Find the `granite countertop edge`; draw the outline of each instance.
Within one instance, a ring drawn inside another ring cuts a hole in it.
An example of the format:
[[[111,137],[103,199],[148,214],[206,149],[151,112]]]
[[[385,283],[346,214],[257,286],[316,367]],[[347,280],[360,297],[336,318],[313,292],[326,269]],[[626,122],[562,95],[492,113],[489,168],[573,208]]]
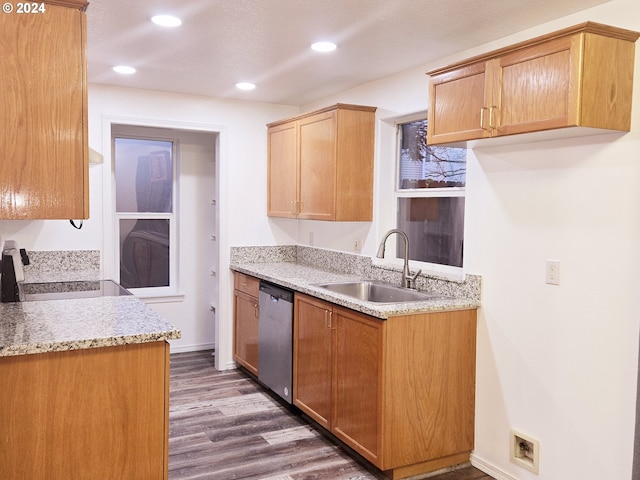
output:
[[[394,316],[413,314],[475,309],[479,308],[480,303],[470,298],[456,297],[439,297],[421,302],[381,303],[362,301],[321,288],[314,284],[322,283],[363,280],[361,276],[323,270],[312,267],[291,262],[274,262],[270,263],[237,263],[229,265],[231,270],[249,275],[295,291],[309,295],[377,318],[384,319]]]
[[[177,339],[181,337],[181,332],[140,300],[132,296],[105,297],[10,303],[0,304],[0,357],[107,347]]]

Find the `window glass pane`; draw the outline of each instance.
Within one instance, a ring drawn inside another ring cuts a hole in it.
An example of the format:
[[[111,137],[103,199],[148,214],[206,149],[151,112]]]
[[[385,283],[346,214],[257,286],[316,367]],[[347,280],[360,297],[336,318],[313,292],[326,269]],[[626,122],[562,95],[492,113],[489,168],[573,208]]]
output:
[[[169,235],[170,219],[121,219],[119,223],[120,231],[120,284],[126,288],[137,288],[169,286]]]
[[[172,142],[154,140],[115,138],[116,212],[152,212],[156,213],[172,211],[172,192],[173,176],[172,153]]]
[[[398,198],[398,229],[403,230],[409,238],[409,259],[414,260],[458,267],[462,267],[464,232],[464,197],[432,197],[428,198]],[[404,258],[404,245],[402,238],[398,236],[396,257]]]
[[[400,155],[399,178],[399,189],[461,187],[465,186],[466,178],[466,162],[467,150],[463,148],[456,148],[441,146],[427,146],[427,120],[421,120],[400,125],[402,141]]]

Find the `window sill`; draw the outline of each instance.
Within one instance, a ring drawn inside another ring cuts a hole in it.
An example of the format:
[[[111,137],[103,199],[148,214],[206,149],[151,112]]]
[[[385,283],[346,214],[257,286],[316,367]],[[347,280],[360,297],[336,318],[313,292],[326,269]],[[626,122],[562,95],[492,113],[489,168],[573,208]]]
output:
[[[455,282],[463,282],[465,278],[463,268],[458,267],[447,266],[411,260],[409,262],[410,273],[415,274],[418,270],[422,270],[420,276],[424,277],[428,277]],[[373,257],[372,262],[373,267],[401,272],[404,264],[403,259],[398,258],[380,259]]]
[[[185,294],[180,292],[180,293],[153,294],[143,293],[139,294],[132,292],[134,296],[135,296],[145,303],[149,304],[160,303],[168,303],[181,302],[184,300]]]

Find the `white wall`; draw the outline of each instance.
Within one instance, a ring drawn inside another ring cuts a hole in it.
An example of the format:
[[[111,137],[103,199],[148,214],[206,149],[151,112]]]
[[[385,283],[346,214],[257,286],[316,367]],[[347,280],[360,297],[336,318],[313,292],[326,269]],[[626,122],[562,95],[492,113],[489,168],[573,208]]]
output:
[[[159,127],[178,128],[199,131],[219,132],[219,140],[216,173],[218,180],[218,253],[218,297],[216,307],[216,366],[227,369],[232,363],[232,283],[229,268],[229,245],[275,244],[277,235],[270,229],[266,216],[266,123],[298,113],[299,109],[292,107],[214,99],[202,97],[91,85],[89,89],[89,112],[90,146],[108,156],[110,151],[110,122],[142,124]],[[187,324],[184,342],[175,342],[179,346],[187,345],[194,348],[208,344],[210,337],[205,326],[197,325],[198,332],[193,331],[194,325]],[[156,304],[151,305],[179,327],[183,325],[185,312],[178,304]],[[107,190],[110,184],[107,179],[102,198],[109,198]],[[108,244],[110,236],[106,231],[104,249],[111,248]],[[196,263],[198,258],[188,258],[185,263]],[[190,253],[194,256],[202,252],[192,249]],[[105,164],[103,175],[107,175],[108,168]],[[105,272],[109,274],[109,265],[105,265]]]
[[[640,310],[637,300],[639,291],[640,197],[638,186],[640,178],[640,60],[636,54],[632,131],[627,134],[558,141],[510,147],[477,149],[469,165],[467,266],[483,276],[483,307],[479,315],[476,444],[476,457],[519,479],[630,479],[632,465]],[[614,1],[557,23],[559,28],[590,19],[640,31],[640,10],[636,1]],[[512,465],[507,457],[509,428],[515,428],[541,441],[540,477]],[[561,260],[561,286],[544,284],[544,263],[547,258]]]
[[[638,357],[640,269],[640,159],[640,46],[637,50],[632,132],[622,135],[617,134],[498,147],[480,147],[469,155],[465,251],[465,271],[482,275],[483,288],[478,330],[476,440],[473,462],[500,479],[590,480],[631,479]],[[303,111],[338,101],[379,106],[376,169],[377,215],[364,248],[372,256],[376,240],[389,225],[389,204],[384,201],[392,175],[393,153],[382,133],[389,127],[383,120],[426,108],[427,83],[426,70],[587,20],[640,31],[640,11],[636,0],[615,0],[601,6],[453,56],[415,70],[375,82],[307,106]],[[540,440],[540,471],[538,477],[509,461],[509,430],[513,428]],[[545,285],[545,262],[548,258],[561,261],[560,286]],[[353,235],[356,227],[329,226],[321,238],[333,236],[329,232]]]
[[[60,250],[97,249],[102,251],[104,277],[112,277],[114,269],[111,259],[117,244],[112,243],[112,220],[109,216],[110,208],[110,123],[118,123],[214,132],[219,132],[217,175],[219,179],[218,238],[219,262],[217,276],[219,283],[217,306],[218,331],[215,336],[218,344],[216,360],[221,368],[228,368],[232,363],[232,291],[231,274],[229,267],[229,245],[245,245],[291,243],[292,239],[277,227],[272,228],[266,217],[266,123],[300,113],[297,107],[215,99],[202,97],[93,85],[89,85],[89,146],[108,158],[103,165],[90,165],[90,219],[85,221],[82,230],[76,230],[66,221],[0,221],[0,240],[15,239],[21,246],[30,250]],[[178,302],[151,305],[185,331],[183,340],[174,342],[179,347],[186,345],[196,348],[208,345],[211,340],[210,332],[202,325],[185,323],[185,313]],[[197,258],[189,258],[186,263],[195,263]],[[197,249],[191,249],[194,256]]]
[[[6,239],[13,239],[17,241],[20,247],[29,250],[99,250],[101,246],[103,226],[101,213],[96,211],[96,206],[101,205],[102,180],[101,167],[96,165],[90,165],[89,170],[90,219],[83,222],[82,228],[78,230],[73,227],[68,220],[37,220],[33,221],[15,220],[0,220],[0,246]]]

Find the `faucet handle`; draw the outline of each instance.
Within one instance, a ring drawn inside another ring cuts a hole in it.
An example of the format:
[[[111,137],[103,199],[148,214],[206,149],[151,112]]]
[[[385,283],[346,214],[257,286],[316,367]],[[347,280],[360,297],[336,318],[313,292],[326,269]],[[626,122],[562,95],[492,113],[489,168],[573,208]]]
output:
[[[407,278],[408,283],[407,287],[410,288],[414,288],[415,290],[415,285],[413,285],[418,277],[422,271],[420,268],[414,275],[408,275]]]

